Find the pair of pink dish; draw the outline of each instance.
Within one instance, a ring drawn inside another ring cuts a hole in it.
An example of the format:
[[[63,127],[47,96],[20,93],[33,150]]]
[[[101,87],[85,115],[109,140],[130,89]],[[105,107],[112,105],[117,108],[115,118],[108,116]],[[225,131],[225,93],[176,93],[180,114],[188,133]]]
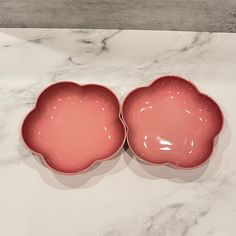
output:
[[[50,86],[43,91],[39,97],[35,107],[25,118],[22,128],[22,136],[25,143],[31,151],[41,156],[47,166],[58,172],[69,174],[75,174],[86,170],[97,161],[105,160],[113,157],[120,151],[126,139],[130,148],[137,158],[151,164],[163,164],[178,168],[194,168],[207,162],[213,150],[215,139],[223,125],[223,115],[218,105],[209,97],[199,92],[193,84],[184,79],[174,76],[165,76],[154,81],[150,86],[136,89],[129,93],[121,106],[115,94],[107,88],[102,86],[93,84],[81,85],[71,82],[61,82]]]

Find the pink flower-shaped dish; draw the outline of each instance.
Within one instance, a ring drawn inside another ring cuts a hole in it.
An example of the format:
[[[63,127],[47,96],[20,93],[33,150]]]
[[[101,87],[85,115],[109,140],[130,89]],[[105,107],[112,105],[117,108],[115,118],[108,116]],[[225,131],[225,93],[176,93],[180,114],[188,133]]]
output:
[[[178,168],[193,168],[199,166],[208,161],[213,149],[215,139],[223,125],[223,115],[218,105],[209,97],[199,92],[197,88],[191,83],[184,79],[174,76],[166,76],[155,80],[150,86],[136,89],[127,96],[123,104],[122,112],[124,121],[127,127],[127,137],[129,146],[137,158],[151,164],[163,164]]]
[[[38,99],[35,107],[28,115],[25,119],[22,128],[22,136],[25,143],[33,152],[41,156],[47,166],[59,172],[67,174],[72,174],[81,172],[89,168],[94,162],[108,159],[115,155],[122,147],[125,141],[126,135],[124,126],[120,116],[120,105],[114,93],[102,86],[93,84],[84,85],[82,86],[72,82],[61,82],[50,86],[43,91]]]

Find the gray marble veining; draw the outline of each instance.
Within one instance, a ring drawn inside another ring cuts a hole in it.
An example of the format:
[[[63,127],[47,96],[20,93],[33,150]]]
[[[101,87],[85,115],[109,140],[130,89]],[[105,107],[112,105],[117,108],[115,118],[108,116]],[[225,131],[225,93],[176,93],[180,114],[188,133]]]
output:
[[[1,29],[0,34],[0,191],[0,234],[6,236],[18,235],[22,236],[81,235],[116,236],[120,235],[133,236],[169,236],[222,235],[233,236],[236,232],[235,220],[236,214],[235,190],[236,182],[236,161],[234,154],[236,109],[233,100],[236,87],[235,72],[236,54],[236,34],[178,32],[99,30]],[[209,164],[193,170],[177,170],[162,166],[157,167],[143,164],[135,160],[129,150],[123,150],[117,158],[102,163],[86,173],[75,176],[65,176],[53,173],[42,165],[39,159],[27,150],[20,139],[20,127],[25,116],[33,107],[37,97],[43,88],[52,83],[63,80],[71,80],[81,84],[88,83],[104,84],[113,90],[122,101],[127,93],[134,88],[147,85],[155,78],[168,74],[180,75],[190,80],[198,86],[201,91],[210,95],[221,105],[225,116],[224,128]]]

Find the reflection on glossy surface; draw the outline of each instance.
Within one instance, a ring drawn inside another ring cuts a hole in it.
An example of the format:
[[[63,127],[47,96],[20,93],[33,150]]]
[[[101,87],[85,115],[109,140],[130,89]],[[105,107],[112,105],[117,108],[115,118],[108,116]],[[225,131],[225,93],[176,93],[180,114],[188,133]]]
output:
[[[150,163],[162,164],[166,163],[181,167],[190,168],[200,165],[208,159],[212,151],[214,138],[219,132],[222,126],[223,119],[221,111],[215,102],[207,96],[200,93],[192,84],[185,80],[178,77],[170,76],[164,77],[157,80],[149,87],[137,89],[130,93],[125,100],[123,107],[123,116],[128,129],[128,139],[130,147],[137,156]]]
[[[33,151],[42,155],[45,159],[48,165],[58,171],[68,173],[72,173],[81,171],[89,167],[94,161],[108,158],[117,152],[123,144],[125,135],[124,127],[119,117],[119,104],[117,99],[113,93],[104,87],[96,85],[87,85],[83,87],[71,82],[63,82],[51,86],[44,91],[39,97],[36,108],[26,118],[22,128],[22,134],[25,142]]]

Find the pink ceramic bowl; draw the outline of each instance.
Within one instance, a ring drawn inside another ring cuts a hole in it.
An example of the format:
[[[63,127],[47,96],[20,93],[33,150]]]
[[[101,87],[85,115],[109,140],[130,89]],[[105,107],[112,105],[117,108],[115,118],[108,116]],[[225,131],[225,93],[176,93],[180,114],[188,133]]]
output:
[[[52,85],[45,89],[38,98],[35,108],[28,114],[23,123],[22,128],[22,136],[25,143],[31,151],[41,156],[47,166],[58,172],[68,174],[75,174],[86,170],[97,161],[108,159],[117,154],[124,144],[126,136],[124,125],[120,117],[120,105],[114,93],[105,87],[93,84],[81,85],[71,82],[61,82]]]
[[[148,163],[159,165],[163,164],[178,168],[193,168],[201,165],[207,161],[212,153],[215,139],[223,125],[223,115],[218,105],[210,98],[202,93],[191,83],[184,79],[174,76],[166,76],[154,81],[150,86],[136,89],[128,94],[123,104],[122,115],[127,128],[127,135],[128,143],[130,148],[137,158]]]

